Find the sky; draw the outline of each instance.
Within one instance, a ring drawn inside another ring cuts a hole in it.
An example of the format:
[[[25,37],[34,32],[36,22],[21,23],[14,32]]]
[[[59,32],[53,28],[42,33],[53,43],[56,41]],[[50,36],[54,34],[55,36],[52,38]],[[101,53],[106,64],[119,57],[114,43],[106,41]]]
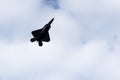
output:
[[[0,58],[0,80],[120,80],[120,30],[120,4],[120,0],[0,0]],[[56,18],[55,19],[51,26],[52,26],[49,32],[51,40],[49,43],[43,43],[43,46],[41,47],[38,46],[37,42],[31,43],[30,40],[33,36],[31,35],[31,31],[42,28],[45,24],[51,20],[52,18]]]

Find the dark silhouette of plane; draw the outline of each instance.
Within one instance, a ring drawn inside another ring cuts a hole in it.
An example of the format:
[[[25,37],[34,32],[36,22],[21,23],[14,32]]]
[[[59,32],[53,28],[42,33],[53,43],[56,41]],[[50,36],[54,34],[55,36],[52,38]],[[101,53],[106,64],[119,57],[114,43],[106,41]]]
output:
[[[46,24],[43,28],[36,30],[35,30],[31,32],[34,38],[31,38],[30,42],[31,41],[32,42],[37,41],[39,46],[42,46],[43,45],[42,41],[49,42],[50,40],[49,34],[49,30],[51,27],[51,23],[53,22],[54,18],[53,18],[47,23],[49,24]]]

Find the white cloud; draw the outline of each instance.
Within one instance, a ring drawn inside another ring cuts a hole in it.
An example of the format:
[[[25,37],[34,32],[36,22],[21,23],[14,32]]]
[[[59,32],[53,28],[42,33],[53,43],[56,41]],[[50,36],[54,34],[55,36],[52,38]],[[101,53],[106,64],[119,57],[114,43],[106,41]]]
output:
[[[60,3],[62,4],[60,4],[63,10],[64,9],[68,11],[72,11],[73,13],[73,11],[79,14],[92,14],[96,13],[96,12],[101,14],[102,13],[106,13],[106,11],[108,15],[109,14],[112,12],[120,12],[118,11],[120,7],[119,2],[120,4],[120,1],[118,0],[98,0],[100,1],[92,0],[77,0],[71,1],[73,0],[68,0],[64,1],[60,0]]]
[[[1,20],[0,21],[4,21],[4,22],[8,20],[8,21],[16,19],[15,20],[17,19],[15,18],[20,19],[24,19],[29,16],[26,16],[32,14],[32,11],[34,11],[34,5],[30,4],[34,2],[31,0],[29,0],[29,3],[27,0],[27,2],[20,0],[15,1],[17,0],[1,0],[0,3],[0,9],[1,13],[0,14]]]
[[[20,78],[24,80],[27,79],[31,79],[40,80],[38,79],[46,80],[50,80],[48,79],[54,80],[52,79],[75,80],[73,79],[79,80],[76,78],[82,78],[85,76],[89,78],[91,80],[93,80],[93,77],[90,76],[93,74],[95,78],[99,80],[99,77],[101,77],[101,79],[111,79],[109,80],[116,79],[117,76],[119,79],[118,73],[119,75],[119,58],[118,56],[113,54],[111,55],[109,51],[109,46],[108,46],[106,41],[99,40],[97,41],[91,41],[87,43],[76,48],[72,48],[70,51],[68,46],[68,48],[67,48],[62,45],[58,43],[54,43],[54,42],[44,44],[44,46],[40,48],[37,44],[24,43],[7,45],[8,44],[2,43],[0,44],[2,45],[0,48],[1,48],[0,65],[1,65],[0,70],[1,71],[0,74],[2,76],[3,80],[6,80],[3,78],[8,78],[7,80],[10,78],[14,80],[15,77],[17,79]],[[108,75],[108,71],[110,72]],[[115,74],[117,75],[113,75],[113,73]]]

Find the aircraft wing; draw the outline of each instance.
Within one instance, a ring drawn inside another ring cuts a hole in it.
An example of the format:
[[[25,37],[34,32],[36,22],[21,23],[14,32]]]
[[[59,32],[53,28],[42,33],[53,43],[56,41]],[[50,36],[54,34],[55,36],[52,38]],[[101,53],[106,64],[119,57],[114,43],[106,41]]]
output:
[[[46,32],[41,40],[47,42],[51,41],[50,40],[49,34],[50,33]]]
[[[41,29],[33,31],[32,30],[32,34],[34,37],[38,37],[39,36],[41,31],[43,30]]]

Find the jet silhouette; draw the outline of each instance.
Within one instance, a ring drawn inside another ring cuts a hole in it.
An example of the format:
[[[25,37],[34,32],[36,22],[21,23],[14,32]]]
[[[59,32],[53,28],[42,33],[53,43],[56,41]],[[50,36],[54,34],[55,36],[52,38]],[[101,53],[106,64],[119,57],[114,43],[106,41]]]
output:
[[[46,24],[43,28],[36,30],[35,30],[31,32],[33,36],[33,39],[32,37],[30,41],[32,42],[37,41],[39,46],[42,46],[44,44],[41,42],[45,41],[43,42],[49,42],[50,40],[49,34],[49,30],[51,27],[51,23],[53,22],[54,18],[53,18],[47,23],[49,24]]]

